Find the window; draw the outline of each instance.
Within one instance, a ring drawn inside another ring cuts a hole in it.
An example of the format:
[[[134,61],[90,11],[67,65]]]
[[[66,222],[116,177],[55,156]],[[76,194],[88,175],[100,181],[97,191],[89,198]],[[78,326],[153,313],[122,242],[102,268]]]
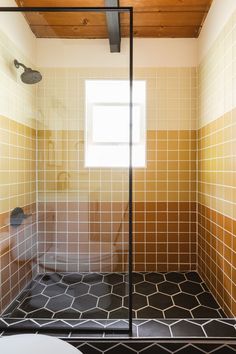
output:
[[[129,82],[125,80],[86,80],[86,114],[85,137],[85,167],[129,167],[129,161]],[[145,146],[146,146],[145,138],[146,134],[145,130],[146,100],[146,81],[134,81],[133,86],[133,131],[132,133],[133,147],[132,151],[133,155],[132,167],[144,167],[146,158]]]

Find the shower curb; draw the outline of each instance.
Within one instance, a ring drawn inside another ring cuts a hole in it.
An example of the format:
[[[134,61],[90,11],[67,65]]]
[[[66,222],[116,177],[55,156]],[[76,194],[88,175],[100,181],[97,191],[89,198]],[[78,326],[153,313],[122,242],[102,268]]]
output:
[[[0,321],[0,336],[12,335],[23,333],[39,333],[54,336],[66,341],[78,349],[78,353],[89,354],[116,354],[120,353],[131,354],[175,354],[201,354],[205,353],[226,354],[236,353],[236,320],[232,319],[188,320],[184,319],[172,320],[133,320],[133,332],[131,337],[128,332],[125,333],[124,328],[127,328],[128,321],[120,320],[64,320],[6,319],[1,318]],[[96,331],[91,332],[92,326],[96,327]],[[191,334],[186,335],[186,330],[191,330]],[[123,332],[116,332],[118,328]],[[97,331],[100,325],[101,331]]]
[[[227,340],[236,341],[236,319],[229,319],[166,319],[156,320],[145,319],[133,320],[133,332],[131,337],[127,331],[128,325],[128,320],[76,320],[70,319],[66,320],[54,319],[49,320],[43,319],[26,319],[0,318],[0,331],[3,335],[11,332],[22,332],[53,333],[62,338],[74,339],[78,338],[89,339],[100,339],[125,340],[129,339],[142,340],[156,340],[160,341],[165,340],[171,341],[208,340]],[[90,330],[94,328],[94,332]]]

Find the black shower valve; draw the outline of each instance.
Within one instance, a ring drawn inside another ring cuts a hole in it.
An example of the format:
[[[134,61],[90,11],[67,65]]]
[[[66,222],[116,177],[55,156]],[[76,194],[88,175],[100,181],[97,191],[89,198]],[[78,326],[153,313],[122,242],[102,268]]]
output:
[[[10,225],[14,227],[17,227],[21,225],[24,219],[25,219],[31,216],[33,214],[25,214],[23,209],[20,207],[15,207],[17,208],[13,209],[10,215]]]

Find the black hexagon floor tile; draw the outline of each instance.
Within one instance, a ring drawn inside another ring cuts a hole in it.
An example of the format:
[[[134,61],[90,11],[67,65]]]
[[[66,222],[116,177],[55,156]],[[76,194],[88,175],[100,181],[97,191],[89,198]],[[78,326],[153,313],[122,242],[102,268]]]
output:
[[[203,292],[204,291],[201,285],[191,281],[185,281],[179,285],[182,291],[189,294],[196,295],[197,295]]]
[[[94,284],[99,283],[103,281],[103,275],[98,273],[87,273],[89,274],[85,274],[82,279],[83,283],[90,284]]]
[[[160,318],[164,318],[163,312],[158,309],[155,308],[150,306],[147,306],[142,309],[137,311],[137,317],[140,318],[151,319]]]
[[[200,306],[192,310],[193,317],[196,318],[220,318],[219,312],[216,310],[208,307],[202,306]]]
[[[76,309],[69,308],[65,308],[67,309],[64,309],[55,313],[53,317],[53,318],[64,319],[80,319],[81,314],[80,312],[75,310]]]
[[[119,296],[113,294],[109,294],[104,296],[103,296],[99,298],[98,305],[98,307],[102,309],[107,311],[111,311],[121,307],[122,305],[122,298]]]
[[[109,319],[128,319],[129,317],[129,309],[126,307],[122,307],[120,308],[119,308],[115,310],[109,312]]]
[[[154,344],[148,347],[148,348],[141,351],[140,353],[143,354],[167,354],[171,353],[158,345]]]
[[[181,349],[176,353],[181,354],[204,354],[201,351],[194,346],[192,345],[187,345],[182,349]]]
[[[71,273],[73,274],[68,274],[64,275],[62,280],[65,284],[70,285],[81,282],[82,278],[82,275],[78,273]]]
[[[131,354],[135,354],[135,352],[131,349],[126,346],[127,345],[121,344],[119,344],[110,349],[106,351],[106,354],[118,354],[122,353]]]
[[[236,329],[231,325],[228,325],[227,323],[216,320],[214,320],[214,321],[210,323],[206,323],[203,327],[206,332],[208,336],[213,337],[219,337],[224,338],[231,337],[235,337],[236,333]]]
[[[109,284],[111,285],[115,285],[123,282],[124,280],[124,278],[122,274],[114,273],[110,273],[112,274],[108,274],[104,275],[104,280],[103,280],[104,282]]]
[[[94,296],[89,294],[90,295],[85,295],[75,298],[74,303],[73,301],[72,308],[73,308],[80,311],[81,312],[86,311],[90,309],[95,308],[97,304],[97,297]]]
[[[31,312],[35,310],[39,309],[45,306],[45,305],[49,299],[48,297],[40,294],[41,295],[36,295],[32,297],[28,298],[27,298],[23,301],[19,307],[22,310],[26,312]]]
[[[132,277],[132,282],[133,284],[137,284],[143,281],[144,281],[144,274],[142,273],[133,272]],[[129,278],[127,274],[125,277],[125,280],[127,283]]]
[[[178,337],[184,337],[188,336],[197,337],[204,337],[204,333],[202,328],[201,326],[196,324],[189,321],[182,320],[182,321],[176,323],[171,326],[171,331],[172,329],[173,336]]]
[[[159,273],[149,273],[145,274],[145,280],[156,284],[163,282],[165,279],[163,274]]]
[[[145,295],[150,295],[157,292],[157,289],[155,285],[151,283],[145,281],[140,283],[139,282],[136,286],[135,284],[135,291],[140,294]]]
[[[176,306],[174,306],[164,311],[165,318],[181,319],[188,318],[192,318],[191,312],[186,309]]]
[[[140,325],[138,329],[139,335],[139,336],[144,337],[171,337],[171,335],[170,330],[168,326],[160,322],[159,322],[151,320],[150,321]]]
[[[86,311],[82,312],[81,317],[81,318],[88,319],[107,319],[108,314],[107,311],[105,311],[101,309],[96,307],[96,308]]]
[[[50,299],[46,305],[46,308],[54,312],[56,312],[64,309],[70,307],[73,301],[73,298],[65,294],[64,294],[54,297],[50,298]]]
[[[127,274],[120,273],[49,273],[36,276],[29,286],[25,288],[15,301],[3,315],[4,317],[27,318],[64,318],[119,319],[128,319],[128,291]],[[134,283],[133,288],[133,317],[146,319],[157,318],[179,318],[198,318],[207,317],[207,318],[226,317],[218,305],[197,273],[193,272],[181,273],[172,272],[170,273],[143,273],[133,272],[133,279]]]
[[[125,296],[128,295],[129,291],[128,283],[124,282],[113,286],[113,288],[112,292],[117,295],[121,296]]]
[[[26,317],[29,318],[33,318],[31,319],[38,318],[51,318],[53,316],[53,312],[47,309],[43,308],[40,309],[32,312],[29,312]]]
[[[199,304],[195,296],[189,294],[183,293],[182,292],[173,296],[173,300],[175,304],[176,305],[190,310],[198,306]]]
[[[132,299],[133,297],[133,308],[134,310],[138,310],[142,308],[147,306],[147,297],[143,295],[135,293],[134,292]],[[129,303],[129,301],[128,303],[129,298],[127,295],[124,299],[124,304],[127,308]]]
[[[164,294],[160,293],[156,293],[148,297],[149,305],[156,308],[163,310],[169,308],[169,307],[173,306],[173,302],[171,296]]]
[[[201,278],[198,274],[199,273],[193,272],[189,272],[185,273],[185,275],[187,279],[188,280],[199,283],[202,283],[202,279]]]
[[[165,275],[167,281],[169,281],[175,283],[180,283],[186,280],[185,275],[182,273],[174,272],[170,272]]]
[[[66,294],[67,294],[73,297],[76,297],[84,295],[88,293],[89,289],[90,288],[88,284],[81,283],[77,283],[79,284],[69,286],[67,290],[66,289]]]
[[[158,290],[163,293],[165,294],[172,295],[180,292],[180,289],[178,285],[167,281],[164,282],[159,284],[158,285]]]
[[[46,287],[45,285],[38,283],[36,285],[29,289],[29,291],[28,296],[32,296],[41,294]]]
[[[198,299],[200,303],[204,306],[205,306],[215,309],[219,309],[219,305],[214,298],[211,293],[207,292],[205,292],[197,296]]]
[[[111,289],[111,285],[104,283],[97,283],[99,284],[95,284],[91,286],[89,293],[93,295],[98,296],[98,297],[103,296],[107,294],[111,293],[112,287]]]
[[[66,289],[67,291],[67,286],[61,283],[55,283],[57,284],[50,285],[45,288],[42,293],[43,294],[50,297],[57,296],[57,295],[65,293]]]

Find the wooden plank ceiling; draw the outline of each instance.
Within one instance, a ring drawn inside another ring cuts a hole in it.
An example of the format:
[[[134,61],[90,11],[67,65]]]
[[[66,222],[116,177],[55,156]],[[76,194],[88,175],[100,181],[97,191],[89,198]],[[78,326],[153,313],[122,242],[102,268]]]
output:
[[[195,38],[199,36],[202,26],[211,4],[213,0],[120,0],[120,6],[132,6],[134,9],[134,36],[145,38]],[[105,13],[40,13],[29,13],[25,15],[30,26],[34,34],[39,38],[108,38],[106,19]],[[45,7],[57,6],[98,7],[104,6],[105,0],[15,0],[18,6],[27,6],[32,7],[36,6]],[[129,18],[127,14],[121,14],[120,18],[121,26],[121,33],[122,37],[128,36],[129,30]]]

